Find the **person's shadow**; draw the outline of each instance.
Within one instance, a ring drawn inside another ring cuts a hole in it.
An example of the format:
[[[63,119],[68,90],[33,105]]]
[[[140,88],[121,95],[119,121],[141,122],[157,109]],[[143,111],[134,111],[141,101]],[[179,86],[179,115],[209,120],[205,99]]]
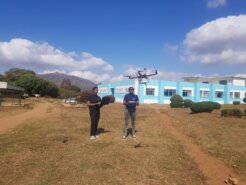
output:
[[[98,128],[97,130],[97,134],[100,135],[101,134],[111,132],[107,130],[106,130],[103,128]]]

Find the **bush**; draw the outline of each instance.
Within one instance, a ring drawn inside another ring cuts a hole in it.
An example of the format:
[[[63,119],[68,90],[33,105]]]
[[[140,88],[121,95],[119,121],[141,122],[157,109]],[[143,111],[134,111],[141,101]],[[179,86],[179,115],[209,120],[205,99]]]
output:
[[[243,112],[241,110],[237,109],[225,109],[221,111],[221,117],[226,117],[231,116],[241,118],[243,116]]]
[[[209,112],[209,113],[213,111],[214,107],[212,103],[210,102],[199,102],[197,103],[193,103],[193,104],[190,108],[192,112],[193,113],[208,112]]]
[[[183,98],[179,95],[173,95],[170,99],[171,102],[176,101],[178,101],[183,102]]]
[[[218,102],[206,101],[202,101],[207,103],[210,104],[213,108],[214,109],[220,109],[221,107],[221,106]]]
[[[241,102],[239,101],[233,101],[233,105],[240,105]]]
[[[0,94],[0,106],[1,106],[3,99],[3,97],[1,93]]]
[[[170,107],[173,108],[179,108],[183,107],[183,102],[179,101],[173,101],[170,103]]]
[[[84,103],[86,103],[88,99],[88,98],[92,93],[93,95],[93,91],[91,90],[84,90],[86,91],[82,91],[79,96],[79,102]]]
[[[246,103],[246,96],[243,100],[244,103]]]
[[[221,104],[217,102],[211,102],[213,106],[214,109],[220,109],[221,108]]]
[[[191,100],[187,99],[185,100],[184,101],[184,107],[189,108],[193,105],[194,102]]]
[[[183,107],[183,98],[179,95],[174,95],[169,99],[171,100],[170,107],[173,108],[179,108]]]

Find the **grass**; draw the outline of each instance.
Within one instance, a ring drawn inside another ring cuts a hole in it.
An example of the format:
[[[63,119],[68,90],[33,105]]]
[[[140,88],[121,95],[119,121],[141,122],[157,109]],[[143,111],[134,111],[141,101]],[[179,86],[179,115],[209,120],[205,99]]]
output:
[[[174,125],[187,135],[191,137],[194,141],[196,143],[202,147],[204,151],[214,156],[222,159],[229,167],[234,168],[237,173],[242,176],[246,177],[246,120],[245,116],[242,118],[224,117],[220,117],[220,110],[215,110],[211,113],[190,114],[190,109],[163,109],[162,111],[172,117],[174,121]],[[237,108],[243,110],[245,109],[245,105],[223,105],[221,109],[228,108]]]
[[[95,141],[89,141],[89,118],[88,109],[82,108],[66,108],[57,103],[55,108],[60,111],[53,111],[48,118],[36,120],[26,123],[7,133],[0,135],[0,184],[9,185],[16,184],[31,185],[35,184],[39,185],[56,184],[87,184],[91,185],[96,184],[128,185],[135,184],[156,184],[176,185],[189,184],[194,184],[199,185],[206,184],[206,179],[201,173],[197,166],[184,151],[182,144],[170,135],[163,124],[159,122],[160,115],[147,106],[139,106],[137,114],[137,134],[138,138],[134,140],[129,136],[126,141],[121,139],[124,119],[123,114],[123,106],[119,104],[115,104],[104,107],[101,112],[100,129],[101,133],[99,139]],[[67,142],[63,143],[66,138]]]

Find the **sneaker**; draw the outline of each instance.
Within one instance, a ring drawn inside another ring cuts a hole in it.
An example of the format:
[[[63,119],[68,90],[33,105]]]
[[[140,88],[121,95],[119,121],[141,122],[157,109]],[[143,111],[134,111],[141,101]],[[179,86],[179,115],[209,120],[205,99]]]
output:
[[[99,135],[96,135],[95,138],[99,138]]]
[[[136,135],[134,133],[133,138],[136,139]]]
[[[95,136],[91,136],[90,139],[91,140],[95,140],[97,138]]]
[[[122,139],[126,139],[126,137],[127,136],[123,135]]]

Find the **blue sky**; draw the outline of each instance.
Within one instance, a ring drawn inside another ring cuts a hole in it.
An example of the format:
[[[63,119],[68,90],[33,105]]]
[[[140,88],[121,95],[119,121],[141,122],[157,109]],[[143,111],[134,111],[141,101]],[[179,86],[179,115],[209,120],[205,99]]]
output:
[[[135,69],[142,68],[157,69],[161,72],[158,78],[174,80],[180,79],[184,76],[197,75],[225,75],[246,74],[246,41],[246,27],[242,25],[246,23],[246,0],[240,0],[79,0],[51,0],[21,0],[1,0],[0,5],[0,74],[12,67],[18,67],[31,69],[39,73],[58,71],[82,77],[96,81],[104,82],[122,80],[124,74],[133,73]]]

